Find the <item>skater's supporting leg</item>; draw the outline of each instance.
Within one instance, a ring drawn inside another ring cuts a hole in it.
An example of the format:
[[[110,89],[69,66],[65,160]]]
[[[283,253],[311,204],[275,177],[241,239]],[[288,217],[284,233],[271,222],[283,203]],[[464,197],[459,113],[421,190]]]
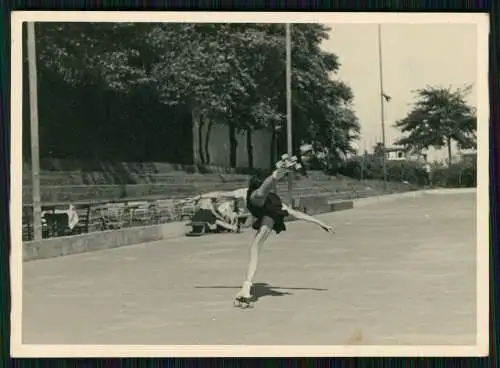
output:
[[[258,267],[259,257],[263,245],[272,231],[274,224],[273,220],[268,217],[264,217],[262,220],[261,226],[254,239],[250,247],[249,256],[249,260],[247,269],[246,278],[240,291],[237,293],[236,298],[251,298],[250,290]]]
[[[259,256],[263,245],[272,231],[274,224],[272,219],[268,217],[264,217],[262,221],[261,227],[254,239],[250,247],[249,257],[249,261],[246,276],[246,281],[253,283],[254,278],[258,267]]]

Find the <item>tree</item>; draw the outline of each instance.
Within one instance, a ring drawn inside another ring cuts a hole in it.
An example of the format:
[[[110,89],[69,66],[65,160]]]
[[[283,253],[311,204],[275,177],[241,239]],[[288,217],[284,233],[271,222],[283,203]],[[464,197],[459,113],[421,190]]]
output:
[[[395,123],[395,127],[399,128],[402,133],[407,133],[407,135],[397,140],[396,144],[404,146],[413,152],[419,152],[430,147],[438,149],[446,146],[448,150],[448,162],[451,166],[452,160],[451,146],[454,141],[460,149],[475,149],[477,145],[476,131],[477,127],[476,109],[467,104],[466,99],[471,89],[470,85],[463,88],[454,89],[439,87],[427,87],[416,91],[417,100],[408,115],[403,119]]]
[[[247,136],[247,153],[252,166],[253,149],[250,131],[257,129],[271,129],[273,139],[283,140],[286,135],[285,125],[286,107],[284,25],[277,24],[204,24],[191,26],[184,30],[182,37],[189,40],[181,43],[185,54],[175,55],[167,50],[173,50],[172,44],[166,45],[164,62],[158,63],[153,80],[168,81],[160,84],[159,92],[163,98],[178,103],[178,87],[183,85],[181,96],[192,105],[192,109],[209,121],[209,127],[215,121],[226,124],[229,128],[230,160],[231,167],[236,165],[236,132],[245,132]],[[327,38],[328,27],[316,24],[304,24],[292,27],[293,47],[293,77],[292,94],[293,98],[294,142],[295,148],[304,139],[315,141],[322,137],[321,145],[330,148],[332,152],[347,152],[351,141],[356,138],[360,127],[349,105],[352,98],[351,89],[340,81],[331,80],[330,75],[338,70],[339,64],[336,55],[320,50],[320,42]],[[165,34],[173,32],[172,27],[162,25],[156,33],[156,47],[165,45],[165,39],[173,39]]]
[[[223,124],[229,127],[230,157],[231,166],[236,166],[236,132],[245,133],[250,166],[253,165],[253,145],[251,132],[257,129],[266,129],[272,132],[272,147],[285,141],[286,92],[285,85],[285,28],[283,24],[260,24],[114,23],[46,23],[39,26],[39,43],[41,72],[55,73],[70,86],[90,85],[124,94],[146,90],[148,97],[170,107],[183,106],[192,113],[192,121],[199,131],[199,155],[203,162],[210,163],[209,146],[211,129],[216,124]],[[319,45],[327,38],[329,28],[318,24],[297,24],[292,27],[292,101],[295,149],[303,141],[313,142],[322,151],[328,151],[330,156],[335,157],[349,152],[351,143],[359,135],[359,123],[351,108],[352,92],[343,82],[332,78],[340,66],[337,56],[323,51]]]
[[[381,158],[383,158],[385,153],[384,150],[384,144],[381,142],[377,142],[373,147],[373,153],[374,157]]]
[[[110,90],[127,93],[142,85],[155,92],[157,100],[169,106],[185,105],[191,112],[193,122],[199,131],[199,155],[203,163],[210,163],[208,148],[211,130],[215,122],[225,122],[232,111],[231,105],[244,98],[245,87],[252,84],[239,66],[231,42],[229,24],[188,24],[182,23],[166,24],[100,23],[56,24],[44,25],[41,29],[39,40],[41,52],[42,69],[58,73],[67,83],[77,87],[83,84],[94,84]]]
[[[112,90],[127,91],[141,84],[148,82],[148,71],[158,58],[155,54],[151,53],[144,41],[151,28],[149,24],[141,23],[62,23],[37,23],[37,39],[38,57],[40,64],[40,72],[50,72],[58,74],[66,83],[76,86],[87,84],[94,84],[103,86]]]
[[[161,24],[156,27],[150,41],[151,45],[161,57],[152,70],[153,80],[157,81],[156,86],[157,91],[163,102],[170,104],[187,104],[193,113],[193,121],[198,125],[200,157],[202,162],[211,163],[208,149],[211,130],[214,123],[225,123],[229,126],[231,134],[230,140],[231,146],[230,158],[231,166],[235,166],[236,156],[236,140],[232,116],[237,102],[246,98],[247,89],[254,85],[246,70],[240,67],[240,63],[232,46],[230,24],[180,24],[181,29],[173,28],[171,24]],[[208,124],[205,137],[205,144],[202,146],[202,133],[206,122]]]
[[[321,160],[327,167],[352,151],[351,143],[359,137],[359,123],[352,109],[353,94],[349,86],[334,77],[341,66],[338,57],[334,54],[321,49],[321,43],[328,38],[329,27],[319,24],[293,24],[291,28],[292,54],[292,101],[293,149],[297,150],[300,144],[307,142],[313,145],[317,155],[323,156]],[[280,56],[274,64],[283,66],[277,72],[276,76],[277,80],[273,82],[274,90],[274,96],[278,96],[279,109],[284,119],[286,115],[286,104],[284,42]],[[274,131],[283,149],[287,133],[284,122],[275,124]],[[284,35],[284,25],[280,25],[277,31],[280,35]]]
[[[192,163],[192,141],[186,141],[190,133],[186,126],[186,110],[181,106],[169,106],[160,102],[147,73],[158,57],[144,42],[151,28],[151,24],[117,23],[36,23],[39,63],[40,109],[40,129],[42,153],[54,152],[59,157],[92,158],[98,162],[102,160],[147,161],[175,160],[179,163]],[[167,145],[163,143],[172,136],[178,137],[177,141]],[[136,150],[127,150],[124,142],[137,146]],[[50,138],[57,135],[59,139]]]
[[[328,166],[331,170],[333,165],[345,160],[347,155],[355,152],[351,145],[353,141],[358,140],[360,129],[359,122],[352,108],[353,95],[350,87],[340,80],[333,78],[341,66],[336,55],[322,51],[319,47],[319,40],[328,38],[328,28],[316,24],[313,28],[302,31],[313,40],[307,47],[302,46],[299,48],[305,52],[298,57],[301,68],[297,68],[297,82],[305,83],[306,88],[298,89],[296,94],[298,118],[304,120],[301,125],[308,128],[305,132],[299,133],[298,138],[309,140],[315,143],[314,146],[319,148],[319,153],[326,153]],[[315,57],[308,57],[308,52]]]

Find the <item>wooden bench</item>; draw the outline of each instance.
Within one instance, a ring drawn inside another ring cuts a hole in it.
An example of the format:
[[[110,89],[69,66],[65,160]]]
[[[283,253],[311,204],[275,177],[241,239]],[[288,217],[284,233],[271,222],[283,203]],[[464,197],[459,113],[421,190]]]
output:
[[[328,203],[330,207],[331,212],[335,212],[344,210],[353,209],[354,205],[352,200],[336,200],[332,201],[329,201]]]

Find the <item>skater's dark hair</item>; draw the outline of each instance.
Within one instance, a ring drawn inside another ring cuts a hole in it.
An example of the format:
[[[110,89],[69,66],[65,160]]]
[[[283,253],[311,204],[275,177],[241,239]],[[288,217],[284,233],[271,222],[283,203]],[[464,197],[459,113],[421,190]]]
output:
[[[249,190],[252,191],[256,190],[257,189],[262,185],[263,181],[263,179],[259,177],[261,176],[255,175],[251,177],[249,181]]]

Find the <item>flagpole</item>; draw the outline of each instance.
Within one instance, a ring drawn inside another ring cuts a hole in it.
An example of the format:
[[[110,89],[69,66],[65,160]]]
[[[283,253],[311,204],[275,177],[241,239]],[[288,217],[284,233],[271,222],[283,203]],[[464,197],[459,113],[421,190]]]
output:
[[[378,24],[378,40],[379,68],[380,88],[381,124],[383,153],[382,158],[383,173],[384,183],[384,190],[387,190],[387,179],[386,154],[386,149],[385,126],[384,96],[383,75],[383,66],[382,51],[381,28],[381,24]]]
[[[291,87],[291,27],[289,23],[286,23],[286,101],[287,123],[287,147],[288,153],[291,157],[293,155],[292,122],[292,110]],[[293,176],[290,174],[288,174],[288,201],[290,206],[293,207],[293,198],[292,194],[293,186]]]
[[[29,69],[29,76],[30,110],[31,151],[32,188],[33,219],[34,241],[42,240],[41,202],[40,187],[40,171],[38,119],[37,75],[36,58],[35,33],[35,26],[34,22],[27,22],[27,45]]]

